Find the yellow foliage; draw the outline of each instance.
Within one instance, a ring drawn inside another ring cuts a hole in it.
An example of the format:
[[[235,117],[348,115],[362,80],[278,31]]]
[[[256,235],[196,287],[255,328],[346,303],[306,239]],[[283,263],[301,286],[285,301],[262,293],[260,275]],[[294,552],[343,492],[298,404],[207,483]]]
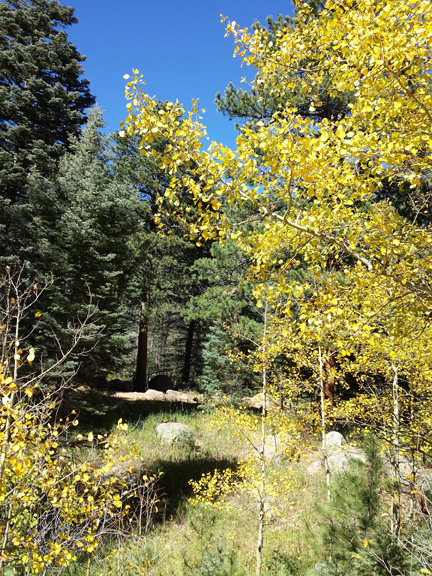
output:
[[[25,348],[19,341],[21,315],[37,297],[33,288],[27,289],[20,283],[20,274],[7,268],[6,273],[0,276],[0,322],[2,326],[2,345],[0,349],[0,572],[3,573],[5,565],[34,574],[45,572],[50,567],[66,567],[76,560],[79,550],[93,552],[100,543],[100,537],[107,528],[119,528],[130,507],[125,500],[133,495],[122,480],[111,473],[120,452],[125,453],[127,443],[124,434],[88,435],[89,451],[72,450],[68,436],[79,421],[68,418],[56,422],[56,402],[52,390],[46,390],[39,384],[48,371],[37,374],[21,375],[21,370],[32,362],[38,353],[33,347]],[[119,432],[127,431],[127,425],[119,421]]]
[[[204,150],[205,127],[201,123],[196,104],[188,114],[180,104],[172,103],[160,114],[157,100],[146,94],[141,87],[142,76],[135,70],[126,87],[128,115],[124,127],[128,134],[140,134],[142,155],[154,155],[153,141],[158,140],[157,162],[172,176],[164,196],[175,206],[187,190],[195,204],[199,218],[189,228],[195,241],[232,239],[251,259],[250,277],[254,278],[257,307],[269,301],[275,311],[268,331],[265,354],[254,358],[255,365],[271,367],[272,361],[283,353],[293,365],[281,384],[284,394],[293,400],[304,391],[311,393],[323,377],[321,350],[329,350],[339,361],[331,376],[342,383],[347,373],[356,378],[360,394],[330,411],[323,405],[326,418],[339,418],[379,429],[394,454],[432,452],[431,390],[432,232],[430,224],[419,224],[415,214],[430,213],[432,198],[426,182],[432,172],[432,51],[432,12],[429,0],[359,0],[350,3],[327,0],[319,18],[311,18],[309,5],[300,3],[296,24],[271,33],[264,29],[244,30],[235,22],[227,23],[226,33],[234,38],[234,53],[257,72],[253,88],[262,89],[285,104],[268,120],[244,125],[238,137],[235,150],[214,142]],[[312,111],[322,106],[322,86],[327,86],[331,96],[352,94],[349,114],[319,120],[302,117],[288,96],[294,93],[312,102]],[[250,439],[258,423],[252,416],[227,410],[218,413],[219,424],[229,423],[233,431]],[[198,494],[208,493],[210,502],[229,488],[228,476],[217,474],[194,486]],[[404,217],[383,194],[385,185],[402,193],[413,218]],[[233,227],[230,219],[239,205],[255,226]],[[244,487],[250,469],[241,465],[234,482]],[[293,272],[307,266],[307,277],[300,283]],[[328,266],[329,260],[337,261],[337,266]]]

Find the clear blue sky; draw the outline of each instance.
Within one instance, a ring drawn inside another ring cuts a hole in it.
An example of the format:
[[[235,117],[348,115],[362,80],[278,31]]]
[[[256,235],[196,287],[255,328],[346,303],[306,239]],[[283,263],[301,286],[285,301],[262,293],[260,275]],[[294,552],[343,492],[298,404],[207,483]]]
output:
[[[180,100],[188,110],[192,98],[199,98],[201,105],[207,111],[204,117],[210,139],[233,146],[235,138],[234,123],[216,113],[214,98],[218,91],[222,92],[230,81],[238,86],[246,71],[240,68],[240,60],[232,56],[232,38],[224,38],[225,25],[220,22],[220,13],[248,28],[256,20],[264,22],[267,15],[294,14],[290,0],[182,0],[61,0],[64,4],[74,7],[79,23],[70,27],[67,31],[70,39],[87,59],[84,64],[85,76],[89,79],[92,92],[96,97],[98,105],[104,110],[108,131],[119,130],[119,123],[125,117],[124,80],[123,75],[131,72],[133,68],[139,69],[147,83],[147,92],[163,100]],[[250,70],[248,76],[254,77]]]

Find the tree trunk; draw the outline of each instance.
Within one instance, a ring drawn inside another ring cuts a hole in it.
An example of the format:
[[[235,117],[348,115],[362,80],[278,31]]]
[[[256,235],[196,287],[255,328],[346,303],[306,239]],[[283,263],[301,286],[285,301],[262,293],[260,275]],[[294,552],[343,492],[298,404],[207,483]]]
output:
[[[318,348],[319,360],[319,379],[320,401],[320,417],[321,421],[322,441],[322,447],[324,458],[326,474],[327,492],[327,499],[330,500],[330,471],[329,467],[326,440],[325,396],[324,367],[325,361],[323,362],[321,346],[319,344]]]
[[[267,477],[267,471],[265,455],[266,433],[267,392],[267,380],[266,363],[267,343],[266,339],[267,335],[267,318],[268,304],[266,300],[264,312],[264,327],[262,345],[263,361],[262,370],[262,403],[261,426],[261,438],[259,454],[259,459],[261,471],[261,490],[258,491],[259,506],[258,525],[258,530],[256,548],[256,567],[255,576],[261,576],[262,564],[262,552],[264,544],[264,533],[266,509],[267,497],[266,487]]]
[[[189,324],[186,345],[184,363],[182,378],[182,384],[187,388],[190,382],[190,377],[192,360],[193,342],[195,331],[196,325],[196,321],[192,320]]]
[[[138,342],[137,359],[136,370],[134,380],[134,390],[138,392],[143,392],[146,390],[147,380],[148,349],[148,336],[149,320],[147,310],[146,300],[147,298],[143,298],[141,304],[139,327]]]
[[[401,482],[399,462],[400,462],[399,445],[399,432],[400,425],[399,402],[398,375],[398,367],[392,364],[393,375],[392,388],[393,411],[392,420],[392,442],[391,453],[392,477],[394,484],[391,505],[391,531],[394,536],[398,536],[400,531],[401,519],[400,501],[401,493]]]

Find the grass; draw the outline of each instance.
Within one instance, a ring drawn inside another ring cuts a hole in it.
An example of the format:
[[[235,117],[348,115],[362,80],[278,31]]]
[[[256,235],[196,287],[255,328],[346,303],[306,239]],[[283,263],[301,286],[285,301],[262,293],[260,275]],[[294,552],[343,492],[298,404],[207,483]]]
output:
[[[245,496],[232,497],[228,508],[222,510],[191,504],[191,479],[197,480],[205,473],[228,468],[235,469],[239,461],[245,454],[245,446],[226,429],[208,430],[211,409],[188,409],[170,404],[150,402],[129,402],[92,392],[81,407],[80,421],[82,430],[110,431],[120,417],[129,422],[128,445],[136,445],[136,450],[132,456],[123,455],[127,458],[141,457],[148,471],[163,473],[158,483],[159,510],[151,530],[143,536],[132,534],[118,541],[113,540],[97,550],[91,560],[90,576],[105,574],[116,576],[134,576],[141,574],[160,576],[248,576],[254,574],[257,521],[257,509],[254,500]],[[264,574],[279,576],[291,576],[300,553],[298,539],[300,520],[300,508],[307,511],[307,501],[299,490],[294,497],[298,505],[292,507],[289,501],[281,505],[281,516],[272,518],[267,526],[264,553]],[[190,442],[163,445],[157,437],[156,426],[163,422],[177,422],[189,425],[197,439],[196,445]],[[80,576],[87,573],[87,565],[78,563],[68,569],[68,576]],[[301,549],[301,557],[314,556]],[[96,404],[98,413],[92,414],[92,408]]]
[[[226,429],[208,429],[211,408],[186,410],[179,406],[151,402],[143,403],[96,396],[99,414],[93,419],[94,426],[108,430],[120,417],[129,421],[128,446],[136,446],[135,452],[123,454],[126,459],[140,457],[149,471],[163,473],[158,483],[159,510],[149,531],[139,536],[136,531],[103,543],[92,556],[89,571],[86,557],[68,569],[64,576],[136,576],[142,574],[148,576],[250,576],[255,575],[255,553],[257,534],[257,504],[250,495],[232,495],[229,500],[229,506],[221,509],[192,503],[191,479],[197,480],[205,473],[228,468],[235,470],[239,462],[247,453],[246,447]],[[306,458],[297,463],[276,459],[269,470],[280,482],[287,470],[295,472],[297,482],[288,494],[278,502],[279,515],[270,515],[265,530],[262,576],[322,576],[328,572],[329,550],[322,545],[323,532],[330,521],[322,515],[327,492],[324,475],[311,476],[307,471],[309,462]],[[156,435],[156,426],[163,422],[177,422],[189,425],[198,442],[180,442],[173,445],[163,445]],[[302,436],[302,444],[308,442],[315,451],[319,450],[319,442],[309,433]],[[91,424],[91,402],[83,411],[85,418],[83,429],[87,430]],[[372,571],[369,576],[376,576],[379,572]],[[311,457],[318,458],[318,451]]]

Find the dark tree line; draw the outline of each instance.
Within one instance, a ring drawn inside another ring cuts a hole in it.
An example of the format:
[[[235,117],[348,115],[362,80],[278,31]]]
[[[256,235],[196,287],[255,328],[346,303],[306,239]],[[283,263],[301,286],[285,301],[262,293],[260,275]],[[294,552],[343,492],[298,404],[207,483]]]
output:
[[[79,375],[91,384],[115,375],[133,379],[136,389],[143,390],[150,375],[169,373],[177,384],[190,385],[197,375],[205,327],[199,319],[186,317],[188,301],[202,289],[202,283],[190,272],[194,263],[209,247],[201,249],[187,237],[187,231],[167,215],[164,235],[160,235],[154,221],[157,198],[169,182],[169,177],[153,163],[142,159],[135,142],[104,135],[101,111],[92,107],[95,101],[87,80],[82,77],[84,58],[67,38],[67,28],[77,22],[72,9],[52,0],[9,0],[0,4],[0,197],[0,258],[2,266],[10,265],[23,267],[28,278],[53,279],[52,285],[40,301],[40,318],[35,329],[29,324],[32,341],[44,362],[54,361],[59,346],[67,346],[83,317],[89,319],[82,345],[84,354],[70,363],[71,374],[80,365]]]

